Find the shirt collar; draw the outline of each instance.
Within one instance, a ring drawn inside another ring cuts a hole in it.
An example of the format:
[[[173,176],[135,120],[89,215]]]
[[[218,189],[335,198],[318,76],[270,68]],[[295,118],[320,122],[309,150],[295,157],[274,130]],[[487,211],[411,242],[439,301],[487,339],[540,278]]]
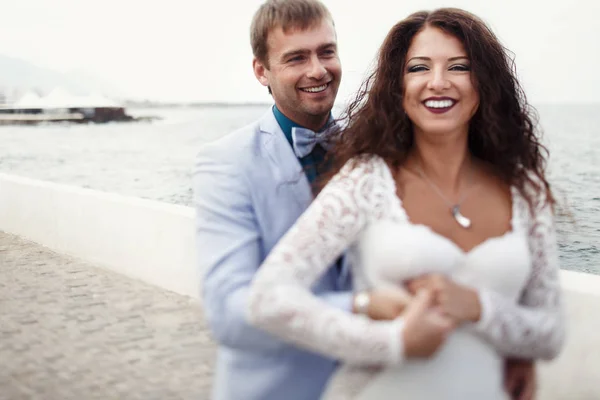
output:
[[[289,144],[293,146],[292,132],[292,128],[296,127],[300,127],[304,128],[287,117],[278,109],[276,105],[273,105],[273,113]],[[330,127],[334,120],[332,114],[330,113],[329,119],[325,126],[318,132],[321,132]]]

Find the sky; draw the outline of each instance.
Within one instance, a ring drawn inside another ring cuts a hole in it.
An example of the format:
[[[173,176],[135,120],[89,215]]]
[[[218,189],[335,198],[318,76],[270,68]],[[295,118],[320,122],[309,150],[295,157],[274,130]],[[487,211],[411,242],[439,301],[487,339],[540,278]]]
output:
[[[249,42],[249,29],[252,17],[262,0],[231,0],[227,1],[187,0],[152,1],[144,0],[20,0],[16,1],[3,0],[0,18],[0,54],[24,59],[40,66],[67,72],[78,68],[109,82],[130,98],[170,101],[231,102],[271,102],[266,89],[257,82],[251,69],[252,55]],[[341,0],[323,0],[334,16],[343,73],[338,102],[345,102],[357,90],[386,34],[393,25],[414,11],[429,10],[445,6],[459,7],[474,13],[486,21],[504,45],[515,54],[518,73],[529,99],[536,103],[600,103],[600,23],[596,20],[600,14],[600,0],[504,0],[500,1],[466,0],[443,1],[437,0],[375,0],[363,1]]]

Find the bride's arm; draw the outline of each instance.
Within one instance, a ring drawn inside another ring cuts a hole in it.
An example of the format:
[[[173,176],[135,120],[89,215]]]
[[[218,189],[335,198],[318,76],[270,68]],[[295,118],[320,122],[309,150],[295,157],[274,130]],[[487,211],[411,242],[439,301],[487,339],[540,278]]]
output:
[[[521,297],[519,304],[515,304],[497,293],[487,290],[479,290],[481,308],[480,320],[474,324],[474,330],[494,345],[501,354],[511,357],[551,359],[557,356],[563,344],[565,333],[560,289],[558,256],[553,212],[551,206],[541,201],[531,225],[529,233],[530,251],[532,259],[532,270]]]
[[[403,347],[401,338],[402,326],[401,321],[373,321],[361,316],[352,314],[330,306],[311,293],[310,288],[326,270],[355,240],[377,206],[377,190],[381,188],[380,176],[373,172],[373,162],[363,161],[352,167],[348,165],[332,179],[302,216],[274,248],[258,271],[250,290],[248,317],[251,323],[301,347],[347,362],[365,365],[387,365],[399,363],[402,359]]]

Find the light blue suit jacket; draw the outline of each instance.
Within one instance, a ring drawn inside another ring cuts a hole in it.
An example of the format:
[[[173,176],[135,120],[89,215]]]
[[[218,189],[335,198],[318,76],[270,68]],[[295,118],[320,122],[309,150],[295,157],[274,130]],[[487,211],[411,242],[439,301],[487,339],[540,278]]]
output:
[[[199,266],[204,276],[203,287],[203,303],[208,323],[215,338],[220,343],[213,392],[213,400],[317,400],[336,365],[335,361],[294,347],[249,325],[246,319],[248,289],[255,273],[273,247],[309,205],[313,198],[308,181],[290,145],[286,139],[270,109],[260,120],[202,148],[197,158],[194,174],[194,201],[197,213],[196,225]],[[333,266],[313,288],[313,292],[333,306],[350,311],[351,305],[350,280],[345,266],[341,270]]]

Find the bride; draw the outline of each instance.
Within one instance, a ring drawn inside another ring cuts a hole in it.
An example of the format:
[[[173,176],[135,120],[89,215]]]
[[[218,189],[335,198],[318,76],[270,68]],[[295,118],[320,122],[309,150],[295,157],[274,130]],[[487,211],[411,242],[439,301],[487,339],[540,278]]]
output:
[[[295,344],[343,362],[324,395],[326,399],[405,399],[418,400],[449,399],[507,399],[503,386],[503,359],[509,357],[528,359],[552,359],[559,353],[564,335],[552,208],[554,200],[544,174],[545,150],[536,137],[534,120],[515,76],[512,62],[491,30],[479,18],[459,9],[440,9],[433,12],[417,12],[394,26],[381,46],[377,67],[348,109],[348,124],[335,149],[333,175],[310,207],[268,256],[252,284],[248,314],[250,322]],[[360,296],[359,309],[368,306],[369,289],[385,287],[405,292],[410,304],[394,321],[376,321],[327,306],[311,294],[310,287],[346,249],[353,268],[354,285]]]

